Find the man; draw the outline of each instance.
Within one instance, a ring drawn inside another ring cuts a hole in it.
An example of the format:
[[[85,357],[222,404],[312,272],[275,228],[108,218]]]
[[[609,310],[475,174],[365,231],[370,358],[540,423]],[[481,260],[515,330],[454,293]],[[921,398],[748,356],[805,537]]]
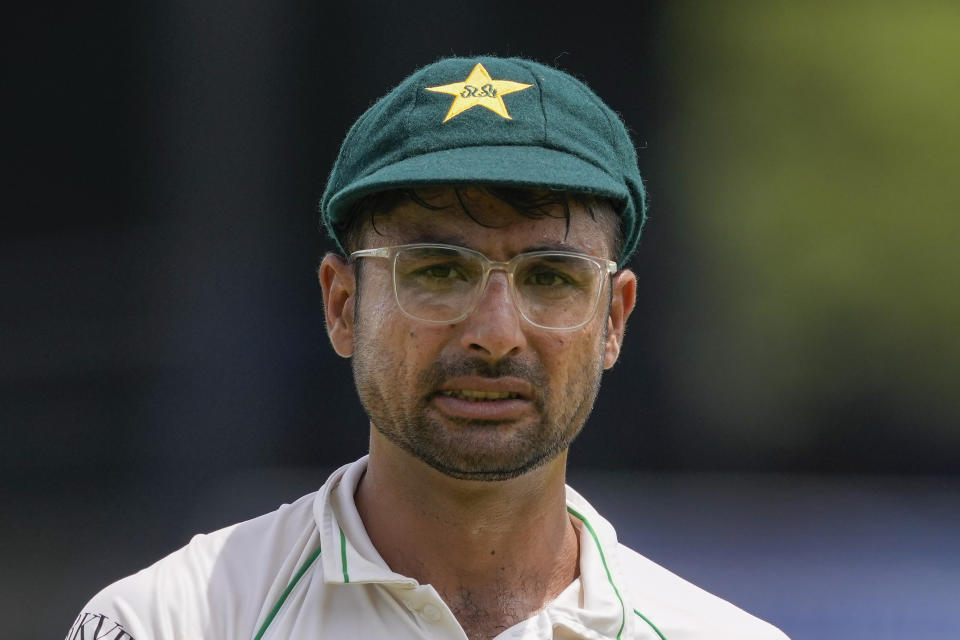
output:
[[[636,293],[635,275],[623,266],[636,246],[645,215],[645,196],[632,145],[620,119],[585,86],[562,72],[522,59],[444,59],[414,73],[362,116],[347,135],[321,203],[322,220],[345,255],[328,254],[319,269],[328,333],[336,353],[352,359],[356,387],[371,421],[369,455],[336,471],[318,492],[267,515],[193,540],[185,548],[100,592],[82,612],[67,638],[208,639],[408,638],[510,638],[783,639],[780,631],[680,579],[617,542],[615,530],[564,482],[567,450],[592,408],[603,370],[615,365]],[[356,428],[331,419],[330,428]]]

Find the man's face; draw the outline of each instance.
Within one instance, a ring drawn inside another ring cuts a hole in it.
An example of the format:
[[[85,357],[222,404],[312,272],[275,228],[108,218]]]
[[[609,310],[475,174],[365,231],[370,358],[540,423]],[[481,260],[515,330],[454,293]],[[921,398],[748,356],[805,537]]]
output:
[[[523,474],[563,453],[583,425],[594,403],[603,369],[615,363],[626,317],[633,303],[634,276],[629,271],[605,278],[600,308],[588,324],[572,331],[551,331],[531,325],[520,316],[511,297],[505,272],[493,270],[475,310],[465,319],[452,324],[431,324],[407,317],[395,302],[389,259],[363,259],[361,292],[352,316],[352,343],[343,350],[352,350],[354,378],[362,402],[375,428],[388,440],[442,473],[461,479],[502,480]],[[577,203],[571,203],[569,231],[563,216],[529,219],[482,190],[470,189],[463,192],[473,220],[457,205],[433,212],[409,201],[376,218],[376,231],[366,230],[363,249],[431,241],[471,248],[496,261],[506,261],[519,253],[547,248],[579,252],[602,258],[609,258],[613,212],[596,210],[594,216]],[[453,190],[429,191],[432,203],[457,203]],[[330,334],[339,352],[335,331]],[[623,287],[628,289],[625,309]]]

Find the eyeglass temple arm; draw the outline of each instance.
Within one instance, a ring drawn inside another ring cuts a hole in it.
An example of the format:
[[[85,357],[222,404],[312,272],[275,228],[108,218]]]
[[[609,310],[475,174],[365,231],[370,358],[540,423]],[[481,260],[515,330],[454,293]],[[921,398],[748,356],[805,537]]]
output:
[[[392,249],[391,247],[382,247],[380,248],[374,248],[355,251],[349,254],[350,260],[363,257],[374,257],[387,258],[391,257]]]

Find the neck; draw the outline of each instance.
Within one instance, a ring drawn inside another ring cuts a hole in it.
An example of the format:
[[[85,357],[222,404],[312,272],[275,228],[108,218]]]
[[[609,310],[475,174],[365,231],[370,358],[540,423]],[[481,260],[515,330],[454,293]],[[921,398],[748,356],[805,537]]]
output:
[[[371,540],[391,570],[434,587],[452,610],[470,638],[489,638],[540,610],[578,576],[578,538],[565,508],[565,453],[540,468],[512,480],[492,482],[468,481],[450,478],[419,461],[386,440],[372,429],[369,464],[356,493],[356,505]]]

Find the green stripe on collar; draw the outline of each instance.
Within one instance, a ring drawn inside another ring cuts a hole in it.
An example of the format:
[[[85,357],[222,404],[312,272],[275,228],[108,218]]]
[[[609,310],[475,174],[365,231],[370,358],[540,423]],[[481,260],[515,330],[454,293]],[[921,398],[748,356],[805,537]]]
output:
[[[321,553],[321,548],[318,547],[307,559],[298,570],[277,601],[269,613],[253,639],[254,640],[260,640],[272,622],[290,594],[299,581]]]
[[[344,582],[345,584],[350,582],[347,564],[347,552],[345,535],[341,527],[340,529],[341,557]]]
[[[601,545],[597,535],[592,526],[585,517],[572,508],[568,506],[567,511],[572,515],[581,520],[592,537],[600,554],[601,560],[605,570],[609,582],[620,603],[621,609],[621,624],[616,636],[617,640],[621,640],[622,634],[626,620],[624,603],[620,593],[614,582]]]
[[[636,609],[634,609],[633,612],[646,622],[653,630],[661,640],[666,640],[666,638],[658,628],[645,616]]]

